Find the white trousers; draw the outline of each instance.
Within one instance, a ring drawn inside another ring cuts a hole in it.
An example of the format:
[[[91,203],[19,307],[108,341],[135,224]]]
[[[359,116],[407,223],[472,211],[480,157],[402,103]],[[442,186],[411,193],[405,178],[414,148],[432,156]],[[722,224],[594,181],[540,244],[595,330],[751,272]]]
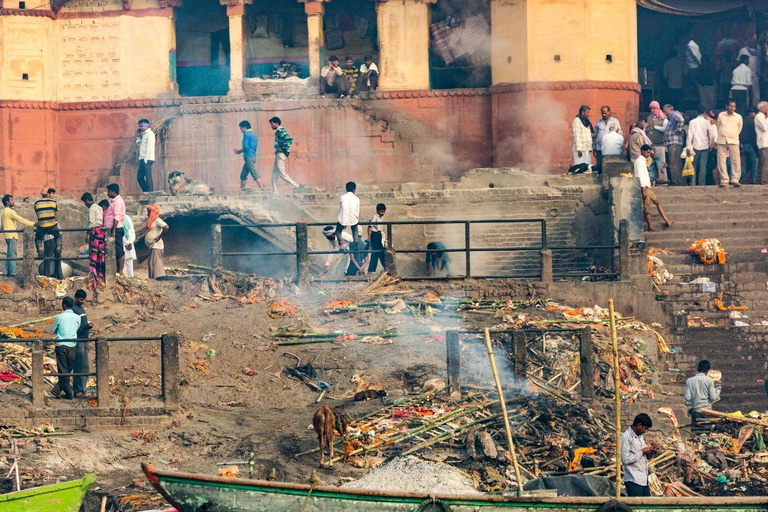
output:
[[[133,267],[135,259],[127,259],[125,260],[124,269],[124,273],[125,277],[132,278],[134,277],[134,271]]]

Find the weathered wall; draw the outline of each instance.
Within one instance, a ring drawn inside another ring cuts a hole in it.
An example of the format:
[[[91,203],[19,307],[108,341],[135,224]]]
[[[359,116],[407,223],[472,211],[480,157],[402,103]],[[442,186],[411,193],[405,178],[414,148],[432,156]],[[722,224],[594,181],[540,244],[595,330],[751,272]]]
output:
[[[382,90],[429,89],[429,69],[428,64],[430,39],[429,30],[429,14],[428,5],[436,0],[389,0],[380,3],[378,7],[378,26],[380,41],[380,86]]]
[[[639,84],[630,82],[607,82],[583,81],[579,82],[534,82],[501,85],[491,88],[492,101],[494,165],[499,167],[521,165],[537,172],[563,173],[573,162],[571,124],[581,105],[586,104],[591,106],[593,123],[599,118],[600,105],[609,105],[626,133],[630,123],[635,122],[639,108]]]
[[[492,0],[493,83],[580,80],[622,81],[637,82],[637,8],[635,0]]]

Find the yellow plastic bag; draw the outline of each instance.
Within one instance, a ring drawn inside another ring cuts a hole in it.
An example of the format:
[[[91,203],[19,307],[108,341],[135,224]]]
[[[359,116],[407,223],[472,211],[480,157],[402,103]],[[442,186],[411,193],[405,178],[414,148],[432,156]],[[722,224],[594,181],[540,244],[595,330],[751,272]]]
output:
[[[691,177],[695,176],[695,171],[693,165],[693,157],[689,156],[686,157],[684,166],[682,172],[682,177]]]

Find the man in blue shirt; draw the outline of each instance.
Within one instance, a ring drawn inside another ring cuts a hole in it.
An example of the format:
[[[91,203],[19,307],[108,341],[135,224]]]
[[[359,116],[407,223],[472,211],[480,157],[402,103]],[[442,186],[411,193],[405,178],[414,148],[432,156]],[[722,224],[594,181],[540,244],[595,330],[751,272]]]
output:
[[[70,297],[65,297],[62,301],[62,308],[63,312],[56,316],[52,329],[53,334],[56,335],[55,350],[56,361],[59,374],[67,374],[72,373],[76,357],[77,335],[81,325],[81,317],[73,312],[74,300]],[[72,399],[74,396],[69,375],[59,375],[57,386],[52,392],[56,398]]]
[[[252,130],[249,122],[244,120],[238,124],[243,135],[242,144],[242,148],[234,150],[235,154],[242,154],[244,158],[244,164],[240,176],[240,186],[241,190],[246,188],[247,180],[249,173],[261,189],[263,186],[259,174],[256,167],[256,152],[258,143],[257,138]]]

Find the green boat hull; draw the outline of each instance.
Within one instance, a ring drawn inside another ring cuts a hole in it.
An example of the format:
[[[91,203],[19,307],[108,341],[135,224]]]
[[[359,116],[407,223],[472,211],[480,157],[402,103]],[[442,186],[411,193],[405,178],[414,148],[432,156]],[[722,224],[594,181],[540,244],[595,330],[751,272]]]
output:
[[[88,474],[81,479],[22,490],[18,492],[0,495],[0,512],[78,512],[86,492],[95,482],[95,474]]]
[[[352,490],[330,487],[312,487],[308,485],[271,482],[159,471],[148,465],[143,465],[143,470],[154,487],[174,506],[181,512],[324,512],[526,512],[532,509],[545,509],[549,512],[594,512],[611,499],[564,497],[555,498],[499,496],[431,496],[409,493],[390,493]],[[621,501],[634,511],[655,512],[685,512],[689,511],[710,512],[729,510],[735,512],[768,512],[768,497],[752,498],[732,498],[627,498]]]

